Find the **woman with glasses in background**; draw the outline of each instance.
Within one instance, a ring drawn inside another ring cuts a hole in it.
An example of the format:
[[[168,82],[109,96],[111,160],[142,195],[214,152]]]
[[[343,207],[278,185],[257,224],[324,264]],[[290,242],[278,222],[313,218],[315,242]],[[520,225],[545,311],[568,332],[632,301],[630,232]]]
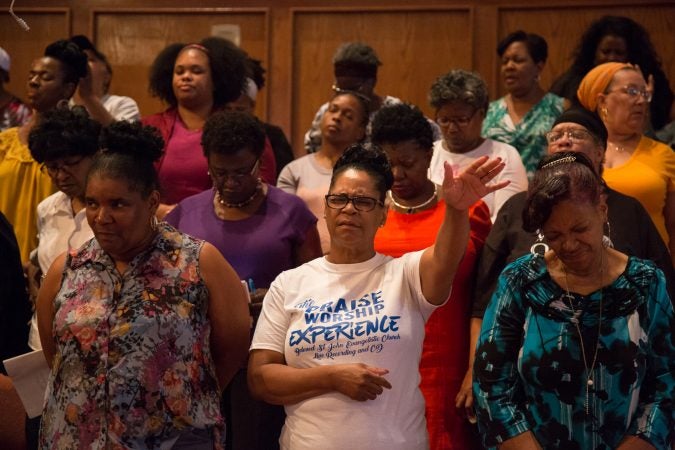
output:
[[[483,126],[482,134],[486,137],[509,144],[517,149],[527,170],[528,176],[532,176],[541,157],[546,154],[547,144],[544,134],[563,110],[563,98],[551,93],[547,93],[540,85],[540,75],[546,63],[548,52],[547,43],[541,36],[519,30],[505,37],[497,46],[497,53],[501,61],[501,74],[503,83],[507,93],[504,97],[490,103]]]
[[[251,311],[255,323],[267,288],[282,271],[291,269],[320,256],[321,252],[315,217],[302,200],[262,181],[260,177],[260,165],[266,137],[263,127],[256,118],[246,113],[234,112],[220,112],[212,115],[205,123],[202,142],[214,188],[184,199],[164,219],[183,232],[213,244],[233,267],[241,279],[246,280],[251,291]],[[283,409],[253,399],[248,391],[245,366],[242,366],[226,390],[223,402],[223,413],[226,419],[228,449],[241,450],[272,450],[278,447],[278,440],[284,417]]]
[[[511,183],[504,189],[488,193],[483,200],[490,210],[491,221],[493,222],[502,204],[511,196],[527,189],[527,177],[523,163],[517,150],[510,145],[481,137],[481,129],[488,105],[488,92],[484,82],[477,74],[463,70],[453,70],[435,80],[431,88],[430,97],[431,106],[435,109],[435,120],[441,129],[442,139],[435,142],[430,168],[430,179],[438,185],[442,184],[444,173],[444,163],[448,161],[456,172],[467,167],[480,157],[485,156],[492,158],[499,157],[505,164],[505,168],[494,180],[500,182],[508,179]]]
[[[504,187],[508,181],[487,186],[504,167],[503,161],[480,158],[456,176],[447,163],[440,196],[447,208],[433,246],[394,259],[374,251],[374,235],[387,218],[386,193],[393,185],[393,176],[386,154],[378,149],[354,145],[345,151],[335,165],[325,203],[325,215],[330,238],[330,250],[327,255],[279,275],[272,284],[266,296],[251,348],[249,364],[249,384],[255,394],[268,402],[286,405],[287,419],[280,439],[281,449],[308,450],[320,449],[419,450],[429,448],[424,416],[424,399],[419,388],[420,376],[418,368],[424,336],[424,324],[432,312],[447,300],[454,275],[466,248],[469,232],[468,208],[488,193]]]
[[[639,200],[648,212],[669,250],[675,266],[675,154],[670,147],[643,135],[644,125],[652,95],[642,74],[637,67],[624,63],[611,62],[596,66],[582,79],[577,92],[578,101],[587,109],[598,113],[608,131],[607,149],[605,156],[603,178],[609,187]]]

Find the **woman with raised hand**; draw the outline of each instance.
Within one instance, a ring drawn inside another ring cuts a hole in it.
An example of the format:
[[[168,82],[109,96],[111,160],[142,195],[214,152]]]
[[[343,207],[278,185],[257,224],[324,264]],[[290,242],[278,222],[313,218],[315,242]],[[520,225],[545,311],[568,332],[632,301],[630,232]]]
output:
[[[330,253],[278,276],[266,295],[251,349],[249,364],[249,384],[255,394],[268,402],[286,405],[287,418],[280,440],[282,450],[366,448],[372,450],[412,450],[429,448],[424,416],[424,400],[419,388],[419,363],[424,335],[424,325],[430,314],[447,300],[454,275],[466,248],[469,231],[468,208],[487,193],[506,186],[507,182],[487,185],[505,166],[501,161],[481,157],[456,177],[448,163],[441,193],[446,209],[435,243],[426,249],[395,258],[379,254],[374,250],[375,232],[386,220],[387,209],[384,201],[394,179],[386,156],[381,150],[355,145],[345,151],[335,165],[325,203],[325,215],[330,238]]]
[[[67,253],[57,258],[48,271],[38,298],[38,323],[43,350],[51,370],[40,436],[41,448],[102,448],[203,449],[222,448],[224,426],[219,407],[220,389],[228,383],[245,357],[249,323],[244,291],[235,272],[213,246],[179,232],[166,223],[158,223],[155,214],[159,204],[158,178],[153,163],[162,153],[163,141],[153,128],[126,122],[116,122],[102,130],[101,149],[88,174],[85,190],[86,216],[95,236],[74,253]]]

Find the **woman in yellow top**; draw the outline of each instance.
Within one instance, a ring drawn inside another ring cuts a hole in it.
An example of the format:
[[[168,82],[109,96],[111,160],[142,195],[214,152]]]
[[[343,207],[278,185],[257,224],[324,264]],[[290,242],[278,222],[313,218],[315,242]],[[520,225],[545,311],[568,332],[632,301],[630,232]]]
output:
[[[26,94],[29,106],[33,109],[33,115],[30,121],[17,128],[11,128],[0,133],[0,208],[14,228],[23,262],[27,261],[31,250],[37,246],[37,215],[36,210],[38,203],[54,192],[54,185],[46,172],[42,172],[39,164],[32,158],[28,146],[28,135],[35,124],[39,122],[43,113],[56,107],[59,102],[70,99],[75,92],[79,80],[87,75],[87,57],[76,45],[61,39],[49,45],[45,49],[44,56],[33,61],[28,78]]]
[[[610,188],[635,198],[641,202],[654,222],[661,236],[668,247],[675,266],[675,154],[670,147],[647,137],[642,134],[652,93],[638,67],[622,63],[606,63],[597,66],[584,77],[577,92],[578,101],[587,109],[598,112],[608,131],[607,149],[605,155],[603,178]]]

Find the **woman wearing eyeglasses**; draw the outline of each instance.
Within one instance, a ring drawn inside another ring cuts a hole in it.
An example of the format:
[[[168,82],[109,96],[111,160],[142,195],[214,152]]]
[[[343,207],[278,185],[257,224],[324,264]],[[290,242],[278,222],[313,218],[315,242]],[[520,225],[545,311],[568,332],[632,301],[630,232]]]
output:
[[[453,70],[435,80],[431,88],[430,97],[431,106],[435,109],[435,120],[441,129],[442,139],[435,142],[430,168],[429,178],[438,185],[442,184],[444,175],[444,163],[449,162],[455,172],[467,167],[479,158],[485,156],[492,158],[499,157],[505,164],[505,168],[494,180],[498,182],[509,180],[510,184],[505,189],[488,193],[483,199],[490,211],[490,218],[493,223],[502,204],[511,196],[527,189],[527,177],[523,163],[517,150],[508,144],[481,137],[481,129],[488,105],[488,92],[484,82],[477,74],[463,70]]]
[[[605,157],[603,177],[608,186],[617,191],[635,198],[641,202],[654,222],[662,238],[667,245],[675,266],[675,154],[670,147],[646,137],[642,133],[652,95],[638,67],[623,63],[606,63],[597,66],[584,77],[577,92],[578,101],[587,109],[598,113],[608,131],[607,151]]]
[[[221,112],[212,115],[205,123],[202,142],[214,188],[182,200],[164,219],[183,232],[213,244],[233,267],[241,279],[247,281],[251,290],[251,312],[256,321],[263,298],[273,280],[283,271],[293,268],[320,256],[321,252],[315,217],[301,199],[265,183],[260,179],[260,161],[265,143],[265,131],[257,120],[246,113],[232,112]],[[226,418],[228,449],[269,450],[276,448],[284,416],[282,409],[252,399],[246,384],[245,365],[238,372],[226,390],[223,402],[224,414]]]
[[[446,204],[446,211],[434,244],[426,249],[395,258],[375,253],[374,236],[386,219],[385,197],[394,180],[386,155],[379,149],[355,145],[347,149],[335,165],[328,193],[325,197],[325,216],[330,239],[330,252],[323,257],[280,275],[272,284],[266,296],[251,348],[249,364],[249,383],[254,393],[268,402],[285,405],[287,417],[280,441],[282,449],[306,450],[323,449],[415,450],[428,448],[423,398],[419,388],[420,377],[418,368],[424,336],[424,325],[430,314],[447,300],[454,275],[466,247],[469,231],[468,208],[483,196],[505,186],[508,181],[489,185],[504,167],[503,161],[480,158],[456,176],[448,164],[440,196]]]
[[[328,190],[334,164],[348,147],[364,139],[369,118],[368,105],[362,96],[351,91],[340,91],[335,94],[329,103],[328,108],[321,118],[320,126],[322,138],[319,149],[314,153],[308,154],[291,162],[282,170],[277,181],[277,186],[284,191],[298,196],[303,199],[309,208],[319,220],[318,225],[322,251],[326,253],[329,249],[330,241],[323,216],[324,197]]]

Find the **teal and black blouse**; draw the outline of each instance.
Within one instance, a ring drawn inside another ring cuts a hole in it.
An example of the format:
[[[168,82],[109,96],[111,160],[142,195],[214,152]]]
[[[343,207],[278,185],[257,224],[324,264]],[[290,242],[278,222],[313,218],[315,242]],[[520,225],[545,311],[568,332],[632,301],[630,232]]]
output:
[[[507,266],[500,276],[497,289],[485,314],[476,352],[473,387],[479,425],[486,447],[492,447],[528,430],[532,431],[543,449],[615,449],[626,434],[640,436],[658,449],[669,449],[675,424],[673,403],[675,396],[675,341],[673,307],[667,293],[664,274],[650,262],[630,257],[625,271],[610,285],[589,295],[568,294],[549,277],[543,258],[527,254]],[[588,413],[585,404],[587,397],[587,366],[592,366],[593,385],[588,388]],[[582,340],[572,320],[576,315],[579,322]],[[586,364],[582,356],[581,341],[586,348]],[[591,364],[597,342],[598,347],[596,363]],[[602,309],[600,328],[598,322],[601,299]]]

